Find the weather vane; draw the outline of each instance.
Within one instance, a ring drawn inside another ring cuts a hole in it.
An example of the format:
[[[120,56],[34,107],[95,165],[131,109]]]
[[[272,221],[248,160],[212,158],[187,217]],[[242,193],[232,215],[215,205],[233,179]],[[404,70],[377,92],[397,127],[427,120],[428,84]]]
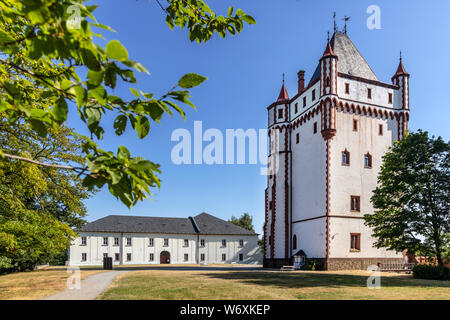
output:
[[[343,20],[345,21],[344,29],[344,33],[347,34],[347,22],[350,21],[351,17],[346,16],[345,15]]]
[[[333,15],[334,27],[334,31],[336,34],[337,29],[336,18],[336,13],[335,11]]]

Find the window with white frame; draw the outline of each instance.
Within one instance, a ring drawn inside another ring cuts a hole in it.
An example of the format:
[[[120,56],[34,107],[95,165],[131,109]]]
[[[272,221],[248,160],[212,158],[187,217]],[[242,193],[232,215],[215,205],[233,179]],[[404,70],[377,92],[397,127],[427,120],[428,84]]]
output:
[[[200,255],[200,261],[203,261],[201,262],[205,261],[205,254],[203,253],[201,254]]]
[[[239,240],[239,247],[241,247],[241,249],[244,245],[244,240],[240,239],[242,240]]]
[[[184,242],[183,246],[185,247],[189,247],[189,240],[188,239],[184,239]]]
[[[222,254],[222,261],[226,261],[226,254]]]
[[[149,261],[154,261],[154,255],[155,254],[151,253],[149,255]]]
[[[169,239],[165,238],[164,241],[163,246],[167,247],[168,245],[169,247]]]
[[[127,260],[129,263],[132,259],[132,257],[131,253],[127,253]]]
[[[187,262],[189,257],[188,258],[188,254],[184,254],[184,261]]]
[[[227,245],[226,239],[223,239],[222,242],[221,247],[224,248],[226,247],[226,243]]]
[[[108,258],[108,253],[103,253],[103,258]]]
[[[205,247],[205,239],[200,239],[200,247]]]
[[[132,246],[132,238],[131,237],[127,237],[126,242],[127,240],[126,245],[128,246]]]
[[[120,241],[119,237],[115,237],[114,240],[114,246],[119,246],[120,242]]]
[[[87,254],[86,253],[82,253],[82,257],[81,261],[87,261]]]
[[[154,246],[154,238],[149,238],[149,246],[152,247]]]
[[[108,237],[103,237],[103,246],[107,246],[108,244]]]
[[[120,259],[120,254],[119,253],[115,253],[115,261],[119,261]]]
[[[81,237],[81,245],[83,246],[87,245],[87,237],[83,236],[85,237]]]

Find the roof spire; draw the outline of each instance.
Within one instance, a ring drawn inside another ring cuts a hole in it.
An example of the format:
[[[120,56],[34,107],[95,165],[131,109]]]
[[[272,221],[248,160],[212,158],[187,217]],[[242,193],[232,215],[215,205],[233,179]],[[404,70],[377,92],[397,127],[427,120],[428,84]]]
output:
[[[333,15],[334,27],[334,33],[338,32],[337,31],[336,17],[336,13],[335,11]]]
[[[409,75],[406,71],[403,65],[402,60],[402,51],[400,51],[400,60],[398,68],[395,75],[394,76],[394,77],[402,75]]]
[[[278,102],[282,101],[289,100],[289,97],[287,91],[285,87],[285,73],[283,73],[282,87],[278,98],[277,101]]]

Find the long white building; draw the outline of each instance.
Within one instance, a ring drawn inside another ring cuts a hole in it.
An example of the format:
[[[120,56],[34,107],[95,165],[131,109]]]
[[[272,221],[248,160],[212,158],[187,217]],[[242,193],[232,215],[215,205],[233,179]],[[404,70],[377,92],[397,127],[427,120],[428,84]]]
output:
[[[80,230],[78,230],[79,237],[73,240],[69,250],[69,265],[102,265],[104,257],[112,257],[114,265],[153,264],[226,264],[234,263],[241,264],[262,264],[262,257],[258,243],[258,235],[231,223],[220,219],[206,213],[202,213],[194,217],[184,218],[173,218],[122,216],[111,215],[87,224]]]
[[[402,254],[373,247],[372,230],[364,225],[363,215],[375,212],[370,200],[375,187],[383,156],[396,140],[401,140],[408,126],[409,114],[409,76],[401,61],[391,83],[381,82],[346,34],[336,31],[326,48],[309,83],[305,85],[305,71],[298,72],[298,92],[290,99],[283,82],[278,100],[268,107],[268,126],[271,139],[269,161],[271,171],[267,180],[264,237],[265,246],[264,263],[265,267],[276,267],[292,263],[292,257],[301,250],[310,258],[322,259],[327,270],[340,269],[364,269],[373,264],[389,262],[401,262]]]

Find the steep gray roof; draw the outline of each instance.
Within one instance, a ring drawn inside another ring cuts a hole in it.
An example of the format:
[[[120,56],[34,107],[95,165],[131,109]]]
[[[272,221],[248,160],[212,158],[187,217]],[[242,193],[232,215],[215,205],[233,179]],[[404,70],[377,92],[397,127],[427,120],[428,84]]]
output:
[[[338,72],[370,80],[379,81],[377,77],[367,62],[350,39],[346,34],[337,31],[333,36],[330,42],[333,51],[338,57]],[[320,76],[320,63],[319,63],[311,79],[310,84],[317,80]]]
[[[233,224],[215,217],[206,213],[202,213],[193,218],[184,218],[149,217],[135,216],[110,215],[89,223],[82,227],[78,232],[102,232],[125,233],[154,233],[177,234],[206,234],[229,235],[256,235],[256,234]]]

